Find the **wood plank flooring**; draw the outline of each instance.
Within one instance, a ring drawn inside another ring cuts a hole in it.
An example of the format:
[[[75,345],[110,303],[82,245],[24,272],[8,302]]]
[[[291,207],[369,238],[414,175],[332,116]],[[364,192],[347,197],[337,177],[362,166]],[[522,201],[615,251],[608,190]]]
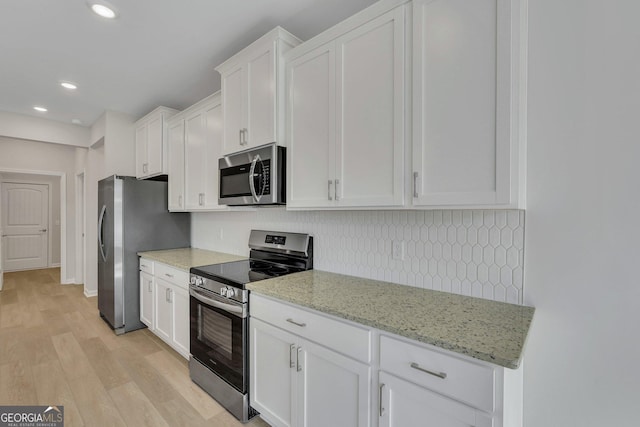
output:
[[[4,288],[0,293],[0,405],[64,405],[66,427],[80,426],[190,426],[239,427],[243,425],[190,380],[186,360],[146,329],[117,336],[98,315],[97,298],[85,298],[82,285],[60,285],[59,268],[32,271],[4,273]],[[269,427],[257,417],[245,426],[254,427]]]

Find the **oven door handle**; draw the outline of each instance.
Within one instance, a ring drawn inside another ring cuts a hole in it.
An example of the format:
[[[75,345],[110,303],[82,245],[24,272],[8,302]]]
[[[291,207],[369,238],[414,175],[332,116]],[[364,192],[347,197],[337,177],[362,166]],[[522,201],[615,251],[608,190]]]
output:
[[[190,289],[190,295],[199,301],[210,306],[218,308],[234,315],[238,317],[245,318],[246,314],[243,305],[232,304],[216,300],[209,297],[194,289]]]

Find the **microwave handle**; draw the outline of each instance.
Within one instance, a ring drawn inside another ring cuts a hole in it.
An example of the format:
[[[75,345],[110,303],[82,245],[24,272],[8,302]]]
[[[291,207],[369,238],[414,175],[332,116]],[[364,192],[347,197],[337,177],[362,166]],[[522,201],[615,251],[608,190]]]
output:
[[[258,196],[258,195],[255,188],[254,179],[253,180],[256,166],[258,161],[262,161],[259,155],[256,155],[252,161],[249,173],[249,178],[250,190],[255,201],[255,202],[259,202],[262,195]]]

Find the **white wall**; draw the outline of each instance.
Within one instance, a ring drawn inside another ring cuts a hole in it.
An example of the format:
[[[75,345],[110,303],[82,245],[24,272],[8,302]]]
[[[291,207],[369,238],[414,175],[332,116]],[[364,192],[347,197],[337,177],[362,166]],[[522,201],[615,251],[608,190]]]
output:
[[[60,177],[56,176],[41,175],[14,173],[2,173],[0,176],[0,182],[13,182],[24,183],[47,184],[49,187],[49,196],[50,211],[48,228],[49,234],[49,239],[48,266],[59,266],[61,261],[61,235],[60,184]]]
[[[97,244],[98,238],[97,233],[98,205],[98,181],[104,177],[105,173],[105,149],[104,145],[99,145],[91,148],[87,151],[85,159],[78,159],[78,164],[84,164],[85,176],[85,219],[86,223],[85,236],[86,247],[85,262],[86,267],[85,274],[84,293],[88,296],[97,296],[97,276],[98,254]]]
[[[66,277],[62,277],[63,282],[73,281],[73,276],[75,269],[75,166],[76,151],[84,149],[64,145],[17,139],[0,136],[0,170],[11,171],[42,171],[66,174],[65,178],[66,190],[66,222],[65,226],[66,244]]]
[[[88,148],[90,135],[90,130],[86,127],[63,123],[45,119],[19,114],[0,111],[0,135],[11,138],[16,138],[54,143]]]
[[[637,267],[640,260],[640,148],[638,123],[640,116],[640,3],[632,0],[599,1],[591,0],[538,0],[529,2],[529,77],[527,225],[525,243],[525,302],[537,308],[526,351],[524,369],[525,427],[569,427],[638,426],[638,406],[640,402],[640,283]]]

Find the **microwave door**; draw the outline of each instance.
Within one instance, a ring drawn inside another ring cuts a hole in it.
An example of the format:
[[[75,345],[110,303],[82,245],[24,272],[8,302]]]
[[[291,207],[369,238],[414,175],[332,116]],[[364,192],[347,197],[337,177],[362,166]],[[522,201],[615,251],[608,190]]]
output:
[[[264,180],[265,180],[264,173],[264,166],[261,158],[259,154],[254,157],[251,166],[249,176],[249,180],[250,188],[252,196],[256,203],[260,203],[261,198],[264,194],[265,189]]]

